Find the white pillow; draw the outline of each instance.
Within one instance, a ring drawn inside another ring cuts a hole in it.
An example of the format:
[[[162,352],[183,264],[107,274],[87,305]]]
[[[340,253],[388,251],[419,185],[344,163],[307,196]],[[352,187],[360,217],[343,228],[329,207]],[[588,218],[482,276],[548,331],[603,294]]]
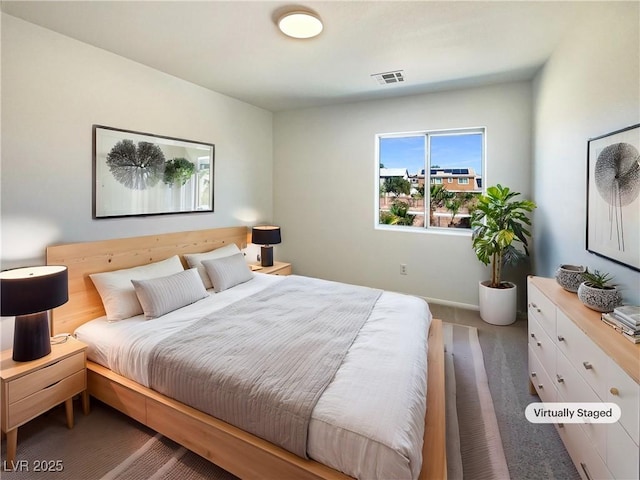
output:
[[[240,251],[236,244],[231,244],[208,252],[196,254],[184,254],[183,256],[187,262],[188,266],[191,268],[197,268],[198,271],[206,288],[209,289],[213,287],[212,283],[201,261],[227,257],[241,252]]]
[[[116,321],[144,313],[137,297],[131,279],[142,280],[165,276],[184,271],[182,264],[177,255],[165,260],[132,268],[93,274],[90,277],[100,295],[109,321]]]
[[[202,263],[213,283],[215,292],[220,292],[239,284],[252,279],[254,275],[246,262],[242,253],[238,253],[230,256],[212,260],[205,260]]]
[[[193,303],[208,296],[197,270],[194,268],[167,276],[146,280],[131,280],[136,294],[144,312],[145,318],[150,319],[158,317],[182,307]]]

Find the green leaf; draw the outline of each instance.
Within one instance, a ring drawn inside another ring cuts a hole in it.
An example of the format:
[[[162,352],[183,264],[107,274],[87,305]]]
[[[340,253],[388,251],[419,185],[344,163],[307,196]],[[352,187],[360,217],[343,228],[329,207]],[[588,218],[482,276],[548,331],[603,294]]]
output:
[[[485,194],[478,197],[476,209],[471,213],[472,245],[479,260],[486,265],[493,262],[498,264],[493,266],[492,271],[497,273],[497,278],[491,279],[498,284],[502,281],[499,277],[502,263],[509,265],[514,265],[524,259],[528,254],[527,243],[531,235],[527,227],[532,224],[527,214],[537,207],[534,202],[527,200],[514,200],[520,193],[498,184],[488,187]],[[514,243],[522,244],[524,251],[517,249]]]

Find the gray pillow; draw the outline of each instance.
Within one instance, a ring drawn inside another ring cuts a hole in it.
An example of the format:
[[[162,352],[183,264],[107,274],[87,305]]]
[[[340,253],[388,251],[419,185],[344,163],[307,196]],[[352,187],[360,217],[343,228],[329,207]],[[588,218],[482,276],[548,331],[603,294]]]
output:
[[[238,253],[233,255],[217,259],[201,261],[207,273],[213,284],[214,292],[220,292],[239,284],[243,283],[252,279],[254,275],[247,264],[242,253]]]
[[[236,244],[230,244],[225,246],[205,253],[185,254],[183,256],[190,268],[197,268],[199,273],[206,288],[209,289],[213,287],[212,283],[206,272],[205,268],[202,264],[202,261],[225,257],[241,252]]]
[[[161,277],[184,271],[180,258],[176,255],[165,260],[131,268],[93,274],[90,277],[99,293],[101,298],[109,321],[115,321],[120,320],[141,314],[143,311],[131,282],[132,279],[145,280]]]
[[[136,294],[144,312],[145,318],[150,319],[158,317],[182,307],[193,303],[208,296],[197,269],[193,268],[168,276],[145,280],[131,280]]]

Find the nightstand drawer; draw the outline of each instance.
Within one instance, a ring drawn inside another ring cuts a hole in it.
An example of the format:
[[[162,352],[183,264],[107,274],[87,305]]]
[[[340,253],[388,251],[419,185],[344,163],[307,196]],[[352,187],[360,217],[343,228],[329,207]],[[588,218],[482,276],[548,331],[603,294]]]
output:
[[[8,403],[12,404],[39,391],[48,386],[71,375],[84,369],[85,367],[85,361],[84,352],[80,352],[34,372],[9,382],[7,386],[8,390]]]
[[[292,273],[292,268],[290,265],[272,272],[271,273],[271,274],[276,275],[281,275],[285,276],[293,274]]]
[[[83,368],[82,370],[49,386],[40,390],[35,393],[12,404],[9,409],[7,429],[11,429],[24,423],[68,399],[74,395],[81,392],[86,389],[86,372]]]

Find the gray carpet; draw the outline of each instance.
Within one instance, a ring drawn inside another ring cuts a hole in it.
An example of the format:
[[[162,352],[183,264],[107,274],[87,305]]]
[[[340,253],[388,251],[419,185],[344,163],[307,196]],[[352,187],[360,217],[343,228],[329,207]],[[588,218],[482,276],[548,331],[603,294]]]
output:
[[[528,403],[540,401],[538,396],[529,394],[528,389],[527,320],[519,320],[508,326],[496,326],[485,323],[479,318],[479,312],[452,307],[430,304],[433,315],[451,323],[472,326],[478,329],[489,385],[511,479],[516,480],[579,480],[580,477],[553,425],[549,424],[533,424],[528,422],[523,414]]]
[[[70,431],[66,426],[64,407],[57,407],[19,428],[18,435],[18,447],[15,471],[9,473],[3,467],[2,478],[20,480],[58,479],[71,480],[152,480],[232,480],[236,478],[203,458],[184,449],[179,445],[147,428],[92,398],[90,415],[84,416],[81,412],[79,402],[75,401],[75,426]],[[34,470],[43,459],[52,462],[61,461],[62,471],[38,472]],[[6,450],[3,442],[2,457],[5,458]]]

